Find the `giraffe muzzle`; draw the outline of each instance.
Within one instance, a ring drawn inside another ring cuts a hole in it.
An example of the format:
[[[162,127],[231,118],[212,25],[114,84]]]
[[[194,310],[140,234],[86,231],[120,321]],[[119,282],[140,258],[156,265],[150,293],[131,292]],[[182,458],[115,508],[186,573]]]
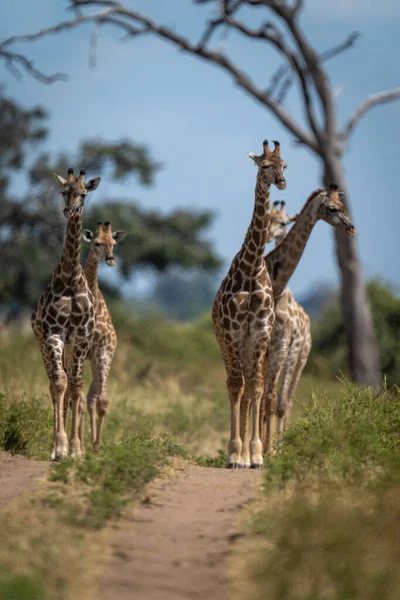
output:
[[[284,178],[280,178],[276,180],[276,185],[280,191],[286,188],[286,182]]]
[[[107,256],[105,260],[106,260],[106,264],[109,266],[114,266],[115,264],[115,258],[112,256]]]

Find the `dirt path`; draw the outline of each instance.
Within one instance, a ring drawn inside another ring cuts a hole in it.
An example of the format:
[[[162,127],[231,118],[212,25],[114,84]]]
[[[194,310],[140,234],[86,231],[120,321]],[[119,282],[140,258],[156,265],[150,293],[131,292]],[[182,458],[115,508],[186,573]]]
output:
[[[122,522],[110,536],[111,556],[98,583],[98,590],[92,600],[170,600],[226,600],[229,583],[227,572],[227,561],[231,545],[236,537],[240,510],[253,494],[260,475],[257,471],[244,470],[236,471],[186,466],[174,480],[159,480],[150,487],[149,496],[141,506],[133,510],[127,519]]]
[[[47,474],[49,469],[49,461],[37,461],[29,460],[23,457],[10,455],[5,453],[0,453],[0,509],[14,498],[22,494],[39,479]]]

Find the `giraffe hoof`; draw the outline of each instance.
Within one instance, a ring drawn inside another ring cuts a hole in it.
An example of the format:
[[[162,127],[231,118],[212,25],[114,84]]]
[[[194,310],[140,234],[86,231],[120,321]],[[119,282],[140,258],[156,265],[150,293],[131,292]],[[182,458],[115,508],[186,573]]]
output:
[[[255,470],[259,470],[263,469],[263,465],[261,464],[255,463],[250,466],[251,469]]]
[[[243,468],[243,465],[241,463],[237,463],[235,462],[233,463],[228,463],[227,468],[230,469],[238,469]]]

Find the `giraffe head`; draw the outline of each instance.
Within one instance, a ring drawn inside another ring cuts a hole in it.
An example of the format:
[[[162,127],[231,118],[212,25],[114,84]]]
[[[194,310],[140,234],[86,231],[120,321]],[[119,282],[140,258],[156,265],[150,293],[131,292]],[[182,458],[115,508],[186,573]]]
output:
[[[330,183],[327,191],[322,191],[322,201],[320,205],[318,217],[334,227],[339,227],[344,230],[347,235],[354,236],[355,234],[355,229],[347,212],[342,202],[339,197],[339,187],[334,183]]]
[[[274,145],[274,149],[272,152],[269,148],[268,142],[266,139],[263,143],[263,152],[260,156],[253,153],[249,153],[249,156],[259,168],[259,175],[264,182],[270,185],[273,184],[280,190],[286,189],[286,182],[283,171],[287,166],[286,162],[281,158],[280,149],[280,145],[278,141],[273,141]]]
[[[87,193],[95,190],[99,186],[101,178],[97,177],[86,182],[84,181],[85,171],[81,170],[78,179],[74,175],[73,169],[69,167],[68,171],[67,180],[56,174],[53,174],[59,186],[59,188],[64,200],[64,216],[68,218],[82,210]]]
[[[285,207],[286,205],[285,201],[274,201],[271,213],[271,217],[269,225],[268,232],[267,243],[271,243],[274,239],[277,243],[280,243],[287,233],[287,225],[294,222],[298,216],[296,215],[291,216],[286,213]]]
[[[92,246],[100,260],[104,260],[108,266],[115,266],[115,259],[113,253],[114,247],[117,242],[122,241],[126,235],[126,231],[120,231],[112,232],[110,222],[104,222],[99,221],[97,224],[97,228],[95,234],[92,231],[85,229],[83,235],[84,240],[88,242],[92,242]]]

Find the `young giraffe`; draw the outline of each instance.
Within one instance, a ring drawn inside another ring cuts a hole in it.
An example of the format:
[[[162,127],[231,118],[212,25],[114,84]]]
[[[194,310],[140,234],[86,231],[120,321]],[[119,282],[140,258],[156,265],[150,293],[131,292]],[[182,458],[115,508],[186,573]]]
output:
[[[261,438],[264,451],[269,453],[271,449],[271,436],[267,434],[266,406],[271,404],[276,405],[274,398],[277,392],[278,382],[281,376],[281,384],[277,402],[278,434],[282,433],[292,405],[291,399],[308,358],[311,347],[311,331],[309,318],[302,307],[297,303],[288,287],[286,287],[276,306],[276,318],[268,351],[269,361],[269,369],[260,409]],[[274,202],[268,238],[269,243],[275,239],[275,246],[279,245],[287,235],[287,225],[295,221],[298,215],[291,216],[287,215],[285,209],[285,201],[280,201],[281,207],[278,211],[277,206],[280,202]]]
[[[95,322],[93,296],[90,290],[80,262],[83,211],[86,195],[97,188],[100,182],[99,177],[84,183],[85,170],[76,179],[70,167],[67,180],[58,175],[55,176],[65,203],[64,214],[68,221],[61,260],[55,270],[50,284],[40,296],[37,307],[32,316],[32,328],[39,342],[45,367],[50,383],[50,390],[54,411],[54,434],[51,455],[52,460],[63,458],[68,455],[68,443],[64,420],[64,397],[68,385],[72,404],[71,456],[79,456],[82,451],[78,430],[80,415],[84,407],[83,384],[83,362],[91,346]],[[71,346],[71,362],[67,375],[63,367],[63,351],[66,344]]]
[[[313,192],[308,199],[290,231],[279,245],[265,257],[265,263],[269,272],[277,311],[283,317],[275,319],[277,327],[275,334],[277,338],[287,340],[285,330],[287,323],[285,316],[288,312],[288,296],[285,292],[286,286],[300,259],[313,228],[318,220],[323,220],[332,226],[342,228],[347,235],[355,236],[355,229],[345,208],[339,197],[338,186],[331,182],[328,192],[320,189]],[[277,409],[277,398],[276,387],[265,396],[265,402],[266,436],[264,449],[268,453],[271,448],[272,421]],[[269,377],[275,381],[276,376],[273,370],[273,364],[269,364]],[[281,415],[284,408],[281,404],[280,409]]]
[[[110,313],[98,285],[98,267],[100,260],[104,260],[108,266],[115,266],[115,261],[113,253],[115,244],[125,238],[127,232],[123,231],[112,232],[110,222],[98,222],[95,235],[89,230],[84,230],[84,240],[92,244],[85,265],[85,273],[90,289],[93,294],[95,307],[95,330],[90,351],[87,357],[91,360],[91,366],[93,379],[87,399],[90,421],[92,442],[94,449],[100,447],[104,420],[108,405],[107,384],[112,361],[117,345],[117,338]],[[84,425],[82,414],[80,431],[82,438]],[[97,413],[97,426],[96,423],[96,411]]]
[[[273,183],[280,190],[285,189],[286,183],[283,173],[286,163],[281,159],[279,142],[274,142],[275,148],[271,152],[268,146],[268,141],[263,141],[263,155],[248,154],[258,167],[253,216],[244,241],[217,293],[212,310],[212,316],[214,331],[220,347],[227,375],[227,385],[231,406],[231,433],[228,448],[228,468],[247,467],[260,468],[263,463],[261,441],[259,435],[259,414],[260,402],[263,390],[263,364],[274,321],[274,307],[270,280],[264,260],[264,253],[271,213],[270,206],[270,188]],[[248,433],[249,409],[252,408],[252,437],[250,443]]]

